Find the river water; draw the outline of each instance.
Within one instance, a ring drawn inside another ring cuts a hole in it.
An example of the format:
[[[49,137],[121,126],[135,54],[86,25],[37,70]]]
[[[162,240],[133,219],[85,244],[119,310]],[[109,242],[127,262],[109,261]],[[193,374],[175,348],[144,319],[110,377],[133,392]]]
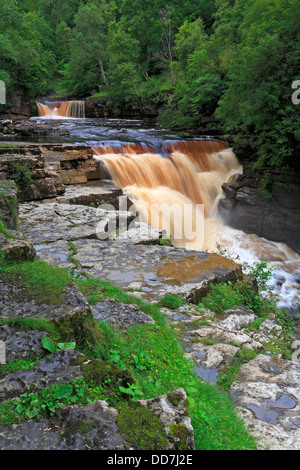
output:
[[[269,283],[271,290],[279,295],[279,307],[288,307],[292,314],[300,318],[299,300],[300,290],[300,256],[283,243],[276,243],[226,226],[219,217],[217,209],[219,199],[222,195],[221,185],[224,181],[229,181],[243,170],[231,149],[227,149],[213,137],[197,138],[158,128],[150,122],[140,120],[57,118],[31,118],[38,123],[46,123],[68,132],[68,136],[44,137],[27,138],[32,142],[52,142],[90,145],[95,151],[95,158],[105,166],[116,185],[120,186],[137,204],[147,220],[149,209],[152,204],[166,203],[170,205],[177,204],[181,208],[185,203],[194,206],[202,203],[205,209],[204,218],[204,239],[200,245],[187,244],[185,239],[176,244],[192,249],[204,249],[210,252],[219,252],[247,266],[262,260],[268,262],[273,271],[273,275]],[[151,219],[151,225],[166,229],[164,222],[157,216],[155,220]]]

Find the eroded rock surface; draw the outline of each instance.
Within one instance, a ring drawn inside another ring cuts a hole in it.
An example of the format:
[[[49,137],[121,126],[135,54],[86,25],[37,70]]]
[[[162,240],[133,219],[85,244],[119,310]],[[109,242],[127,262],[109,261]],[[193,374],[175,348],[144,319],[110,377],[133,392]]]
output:
[[[268,356],[260,355],[241,368],[238,380],[231,385],[231,394],[239,409],[239,413],[245,422],[248,428],[258,439],[258,448],[270,450],[300,450],[300,365],[287,361],[278,360]]]

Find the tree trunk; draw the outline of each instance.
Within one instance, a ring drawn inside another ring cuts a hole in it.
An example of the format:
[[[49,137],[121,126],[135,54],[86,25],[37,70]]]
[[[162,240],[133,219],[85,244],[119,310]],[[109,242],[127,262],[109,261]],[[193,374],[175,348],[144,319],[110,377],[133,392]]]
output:
[[[109,83],[104,70],[103,63],[99,55],[98,56],[98,61],[100,68],[102,78],[105,86],[108,87],[109,85]]]

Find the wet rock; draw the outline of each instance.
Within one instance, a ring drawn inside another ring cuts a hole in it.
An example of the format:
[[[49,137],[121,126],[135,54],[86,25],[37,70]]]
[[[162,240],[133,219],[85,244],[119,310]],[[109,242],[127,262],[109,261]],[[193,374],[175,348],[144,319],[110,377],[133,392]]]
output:
[[[155,324],[154,320],[148,315],[142,312],[137,306],[129,304],[118,302],[113,299],[104,299],[103,301],[99,302],[92,306],[92,313],[95,319],[101,321],[106,321],[113,325],[125,326],[125,327],[134,325],[149,324]]]
[[[57,197],[54,202],[66,204],[84,205],[86,206],[97,207],[101,204],[105,204],[112,205],[117,211],[119,208],[119,198],[124,195],[121,189],[106,185],[107,186],[103,186],[89,185],[88,183],[81,185],[67,185],[63,196]]]
[[[268,170],[268,177],[270,181],[270,188],[272,191],[265,197],[261,187],[261,181],[265,178],[266,174],[264,169],[254,171],[247,163],[244,167],[244,174],[238,176],[237,180],[231,183],[223,184],[224,198],[220,199],[219,206],[219,213],[227,224],[232,227],[243,231],[247,233],[252,233],[270,240],[277,242],[284,242],[293,250],[300,252],[300,236],[299,228],[300,224],[299,209],[300,196],[299,187],[299,179],[296,174],[288,171],[276,172],[276,170]],[[289,190],[288,186],[294,186],[293,192]]]
[[[33,202],[20,205],[20,226],[29,241],[36,244],[51,243],[60,240],[95,239],[108,239],[114,235],[118,230],[122,230],[135,218],[131,212],[106,210],[101,205],[97,208],[74,204],[42,203]]]
[[[33,330],[23,331],[22,330],[18,331],[7,324],[0,324],[0,341],[4,341],[5,345],[6,361],[10,362],[20,358],[24,358],[28,356],[41,357],[45,355],[45,351],[42,345],[42,337],[48,334],[45,332]]]
[[[40,390],[48,387],[53,384],[66,383],[70,383],[74,380],[82,376],[81,366],[79,364],[79,358],[85,357],[81,354],[71,349],[66,349],[55,352],[51,356],[43,358],[32,370],[21,370],[10,374],[0,381],[0,400],[16,397],[28,391],[32,392],[36,390]]]
[[[146,297],[151,300],[158,300],[168,294],[180,296],[189,302],[197,304],[200,300],[210,290],[210,283],[230,281],[234,282],[242,276],[241,268],[235,263],[221,256],[204,252],[192,252],[180,248],[151,245],[146,246],[132,243],[122,242],[118,239],[114,241],[88,240],[74,240],[77,252],[75,257],[83,270],[93,277],[103,277],[113,282],[120,287],[127,288],[134,282],[139,282]],[[53,258],[50,245],[36,246],[38,256],[59,266],[60,262],[59,257],[53,253]],[[60,256],[65,256],[69,248],[67,242],[59,244]]]
[[[260,355],[241,368],[238,379],[231,385],[231,395],[238,407],[238,411],[251,433],[258,438],[259,448],[265,450],[300,450],[300,395],[299,391],[300,375],[300,366],[289,361],[280,361],[268,356]]]
[[[91,315],[90,306],[79,291],[75,285],[70,285],[66,287],[61,297],[61,303],[56,305],[41,303],[32,299],[29,293],[21,286],[16,285],[12,283],[4,275],[0,275],[0,315],[5,318],[32,317],[40,317],[58,321],[63,318],[69,320],[74,316],[79,315],[86,316]]]

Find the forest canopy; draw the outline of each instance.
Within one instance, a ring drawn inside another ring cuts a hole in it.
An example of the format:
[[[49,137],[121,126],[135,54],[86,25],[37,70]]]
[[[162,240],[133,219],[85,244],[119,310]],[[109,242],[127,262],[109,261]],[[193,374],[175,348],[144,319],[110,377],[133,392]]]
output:
[[[299,151],[300,130],[299,107],[292,102],[293,82],[300,79],[300,4],[299,0],[95,0],[0,0],[0,80],[4,81],[9,93],[22,87],[31,99],[42,99],[51,94],[60,97],[74,96],[81,98],[95,94],[116,107],[133,98],[158,104],[160,109],[159,122],[166,127],[196,129],[204,116],[216,116],[220,121],[226,134],[232,136],[237,147],[251,151],[257,156],[258,164],[282,168],[294,161]]]

